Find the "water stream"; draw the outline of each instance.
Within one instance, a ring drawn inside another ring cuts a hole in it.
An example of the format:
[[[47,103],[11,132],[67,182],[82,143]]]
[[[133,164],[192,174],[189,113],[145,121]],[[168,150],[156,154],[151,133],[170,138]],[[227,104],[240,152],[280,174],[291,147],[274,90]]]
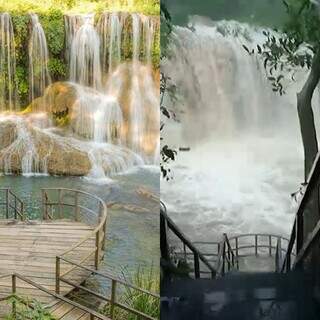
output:
[[[0,16],[0,72],[1,76],[0,83],[0,112],[7,110],[13,111],[18,109],[19,107],[16,90],[16,61],[14,41],[14,33],[13,29],[12,20],[8,13],[2,13]]]
[[[46,38],[44,31],[37,15],[32,13],[30,15],[32,27],[28,50],[29,58],[29,89],[30,103],[36,98],[43,95],[46,87],[51,83],[51,79],[48,68],[49,55],[48,50]],[[45,106],[41,106],[41,110],[45,110]]]

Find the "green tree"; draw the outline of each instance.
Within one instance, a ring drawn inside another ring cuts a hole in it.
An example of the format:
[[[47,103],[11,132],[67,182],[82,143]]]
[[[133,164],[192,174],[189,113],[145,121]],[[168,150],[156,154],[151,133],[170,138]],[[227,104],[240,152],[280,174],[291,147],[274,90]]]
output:
[[[295,70],[298,68],[307,68],[309,72],[307,79],[301,89],[297,94],[297,110],[299,118],[300,128],[304,151],[305,163],[305,179],[306,179],[312,167],[315,158],[318,152],[318,144],[313,111],[312,106],[312,98],[320,80],[320,7],[317,0],[287,0],[282,2],[286,9],[287,15],[287,20],[283,27],[279,36],[272,32],[268,31],[263,32],[266,38],[265,43],[261,46],[258,45],[256,50],[251,50],[243,46],[251,54],[256,53],[263,57],[264,63],[268,78],[271,82],[273,91],[279,93],[280,95],[285,94],[285,89],[284,82],[289,79],[294,81]]]

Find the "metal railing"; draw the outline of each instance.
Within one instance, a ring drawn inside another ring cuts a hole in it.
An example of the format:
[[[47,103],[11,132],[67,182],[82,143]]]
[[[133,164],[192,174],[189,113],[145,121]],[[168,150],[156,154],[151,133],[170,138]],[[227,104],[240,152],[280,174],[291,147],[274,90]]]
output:
[[[320,238],[320,175],[320,151],[315,160],[305,185],[305,189],[302,195],[299,206],[296,213],[287,252],[284,259],[281,270],[283,272],[288,272],[291,270],[298,268],[305,268],[310,273],[314,274],[314,279],[319,279],[318,275],[319,263],[318,258],[320,254],[319,244]],[[291,257],[294,250],[296,251],[296,257],[294,262]],[[319,285],[319,280],[317,280]]]
[[[103,295],[99,293],[71,281],[62,276],[57,276],[57,286],[56,291],[59,292],[60,283],[63,282],[67,284],[76,289],[81,290],[105,302],[109,303],[110,308],[109,311],[109,315],[110,319],[115,319],[115,307],[119,308],[133,315],[137,316],[137,319],[150,320],[158,320],[151,316],[118,301],[117,296],[117,289],[120,285],[139,293],[139,295],[145,295],[152,299],[154,299],[160,303],[160,296],[156,294],[143,289],[137,287],[133,285],[104,272],[103,273],[84,266],[71,260],[58,256],[57,259],[57,265],[60,265],[61,261],[65,262],[79,269],[85,270],[92,274],[99,276],[111,282],[111,291],[110,296]]]
[[[0,198],[0,209],[2,206],[2,210],[4,210],[4,217],[7,219],[18,219],[22,221],[24,221],[26,218],[25,210],[23,201],[9,188],[0,188],[1,197]]]
[[[211,278],[215,278],[216,274],[216,270],[211,264],[208,260],[196,247],[183,233],[176,225],[167,214],[165,205],[161,202],[160,215],[160,239],[161,255],[164,260],[172,262],[172,248],[169,244],[169,231],[171,231],[183,245],[185,252],[188,248],[192,254],[193,259],[194,275],[196,279],[201,277],[200,263],[202,263],[209,271],[211,275]]]
[[[232,270],[239,270],[238,255],[237,257],[235,253],[226,234],[223,234],[223,239],[219,247],[219,251],[217,259],[217,272],[219,276],[224,276],[226,272],[230,272]]]
[[[110,320],[109,318],[102,314],[86,307],[63,296],[59,294],[52,292],[44,287],[25,277],[16,273],[11,274],[1,275],[0,279],[11,277],[11,293],[7,296],[0,299],[0,301],[5,301],[10,299],[15,296],[19,296],[18,288],[16,284],[18,279],[23,282],[48,295],[62,302],[64,302],[84,312],[90,316],[90,320],[98,319],[103,320]],[[12,298],[11,307],[11,312],[14,319],[16,318],[16,301]],[[28,308],[32,308],[32,304],[28,304]]]
[[[224,261],[224,272],[232,270],[240,270],[241,268],[240,260],[252,257],[257,257],[268,256],[274,258],[275,270],[280,267],[276,267],[277,263],[283,263],[283,258],[287,251],[289,240],[283,237],[277,235],[258,233],[260,234],[244,234],[235,236],[228,238],[226,234],[223,237],[222,241],[218,242],[199,241],[193,243],[207,260],[216,267],[217,272],[221,275],[223,263]],[[176,257],[182,258],[189,263],[193,255],[185,246],[182,250],[174,252],[178,256]],[[210,274],[209,270],[201,270],[200,272],[204,275]],[[290,258],[294,259],[295,255],[292,253]],[[281,257],[281,259],[277,262],[276,259]],[[225,255],[219,253],[225,251]],[[230,260],[228,256],[228,255],[230,255]]]
[[[94,256],[94,265],[97,270],[103,254],[105,246],[105,239],[107,219],[107,208],[105,202],[98,197],[89,193],[83,191],[64,188],[47,188],[42,190],[42,198],[43,220],[65,219],[70,219],[79,222],[83,222],[87,224],[93,224],[94,230],[91,232],[84,238],[60,255],[62,257],[68,257],[80,250],[83,246],[92,245],[92,250],[81,260],[80,264],[85,264],[90,258]],[[57,279],[61,274],[61,270],[60,266],[56,265],[56,269]],[[73,267],[63,272],[64,277],[75,269]],[[90,203],[90,208],[87,204]]]

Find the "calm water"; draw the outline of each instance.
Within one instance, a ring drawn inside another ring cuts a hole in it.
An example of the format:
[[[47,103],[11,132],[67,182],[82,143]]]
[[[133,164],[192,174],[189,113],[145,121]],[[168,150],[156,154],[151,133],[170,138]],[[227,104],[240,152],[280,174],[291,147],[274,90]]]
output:
[[[110,271],[114,273],[119,273],[124,268],[133,271],[140,266],[148,268],[153,265],[158,266],[159,256],[159,224],[158,220],[159,212],[159,204],[146,196],[140,195],[137,191],[142,188],[150,193],[159,197],[159,172],[156,168],[150,167],[141,167],[124,174],[113,177],[111,181],[103,185],[78,177],[50,177],[46,176],[32,177],[10,176],[0,176],[0,188],[9,187],[13,190],[24,200],[28,214],[33,218],[39,217],[41,205],[40,188],[51,187],[61,187],[77,189],[95,194],[99,196],[108,203],[112,202],[118,204],[135,206],[144,209],[132,212],[120,205],[113,209],[109,208],[108,212],[109,218],[107,233],[107,242],[105,258],[102,269]]]

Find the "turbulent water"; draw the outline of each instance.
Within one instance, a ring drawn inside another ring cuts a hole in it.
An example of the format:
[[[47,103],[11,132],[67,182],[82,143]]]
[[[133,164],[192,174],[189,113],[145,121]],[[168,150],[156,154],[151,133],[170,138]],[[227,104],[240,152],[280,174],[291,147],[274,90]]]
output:
[[[303,155],[295,99],[304,77],[303,72],[300,76],[301,81],[288,85],[286,94],[282,97],[273,93],[260,61],[246,52],[242,45],[252,48],[263,41],[262,29],[232,21],[213,22],[197,17],[190,21],[192,28],[175,27],[171,59],[165,63],[164,69],[179,91],[179,100],[173,107],[181,123],[171,123],[167,126],[166,139],[176,147],[191,147],[191,152],[180,152],[173,168],[173,181],[163,182],[161,188],[163,198],[168,206],[169,213],[193,239],[212,241],[220,239],[223,232],[233,235],[241,233],[260,232],[288,235],[292,226],[294,207],[290,194],[298,190],[303,178]]]

